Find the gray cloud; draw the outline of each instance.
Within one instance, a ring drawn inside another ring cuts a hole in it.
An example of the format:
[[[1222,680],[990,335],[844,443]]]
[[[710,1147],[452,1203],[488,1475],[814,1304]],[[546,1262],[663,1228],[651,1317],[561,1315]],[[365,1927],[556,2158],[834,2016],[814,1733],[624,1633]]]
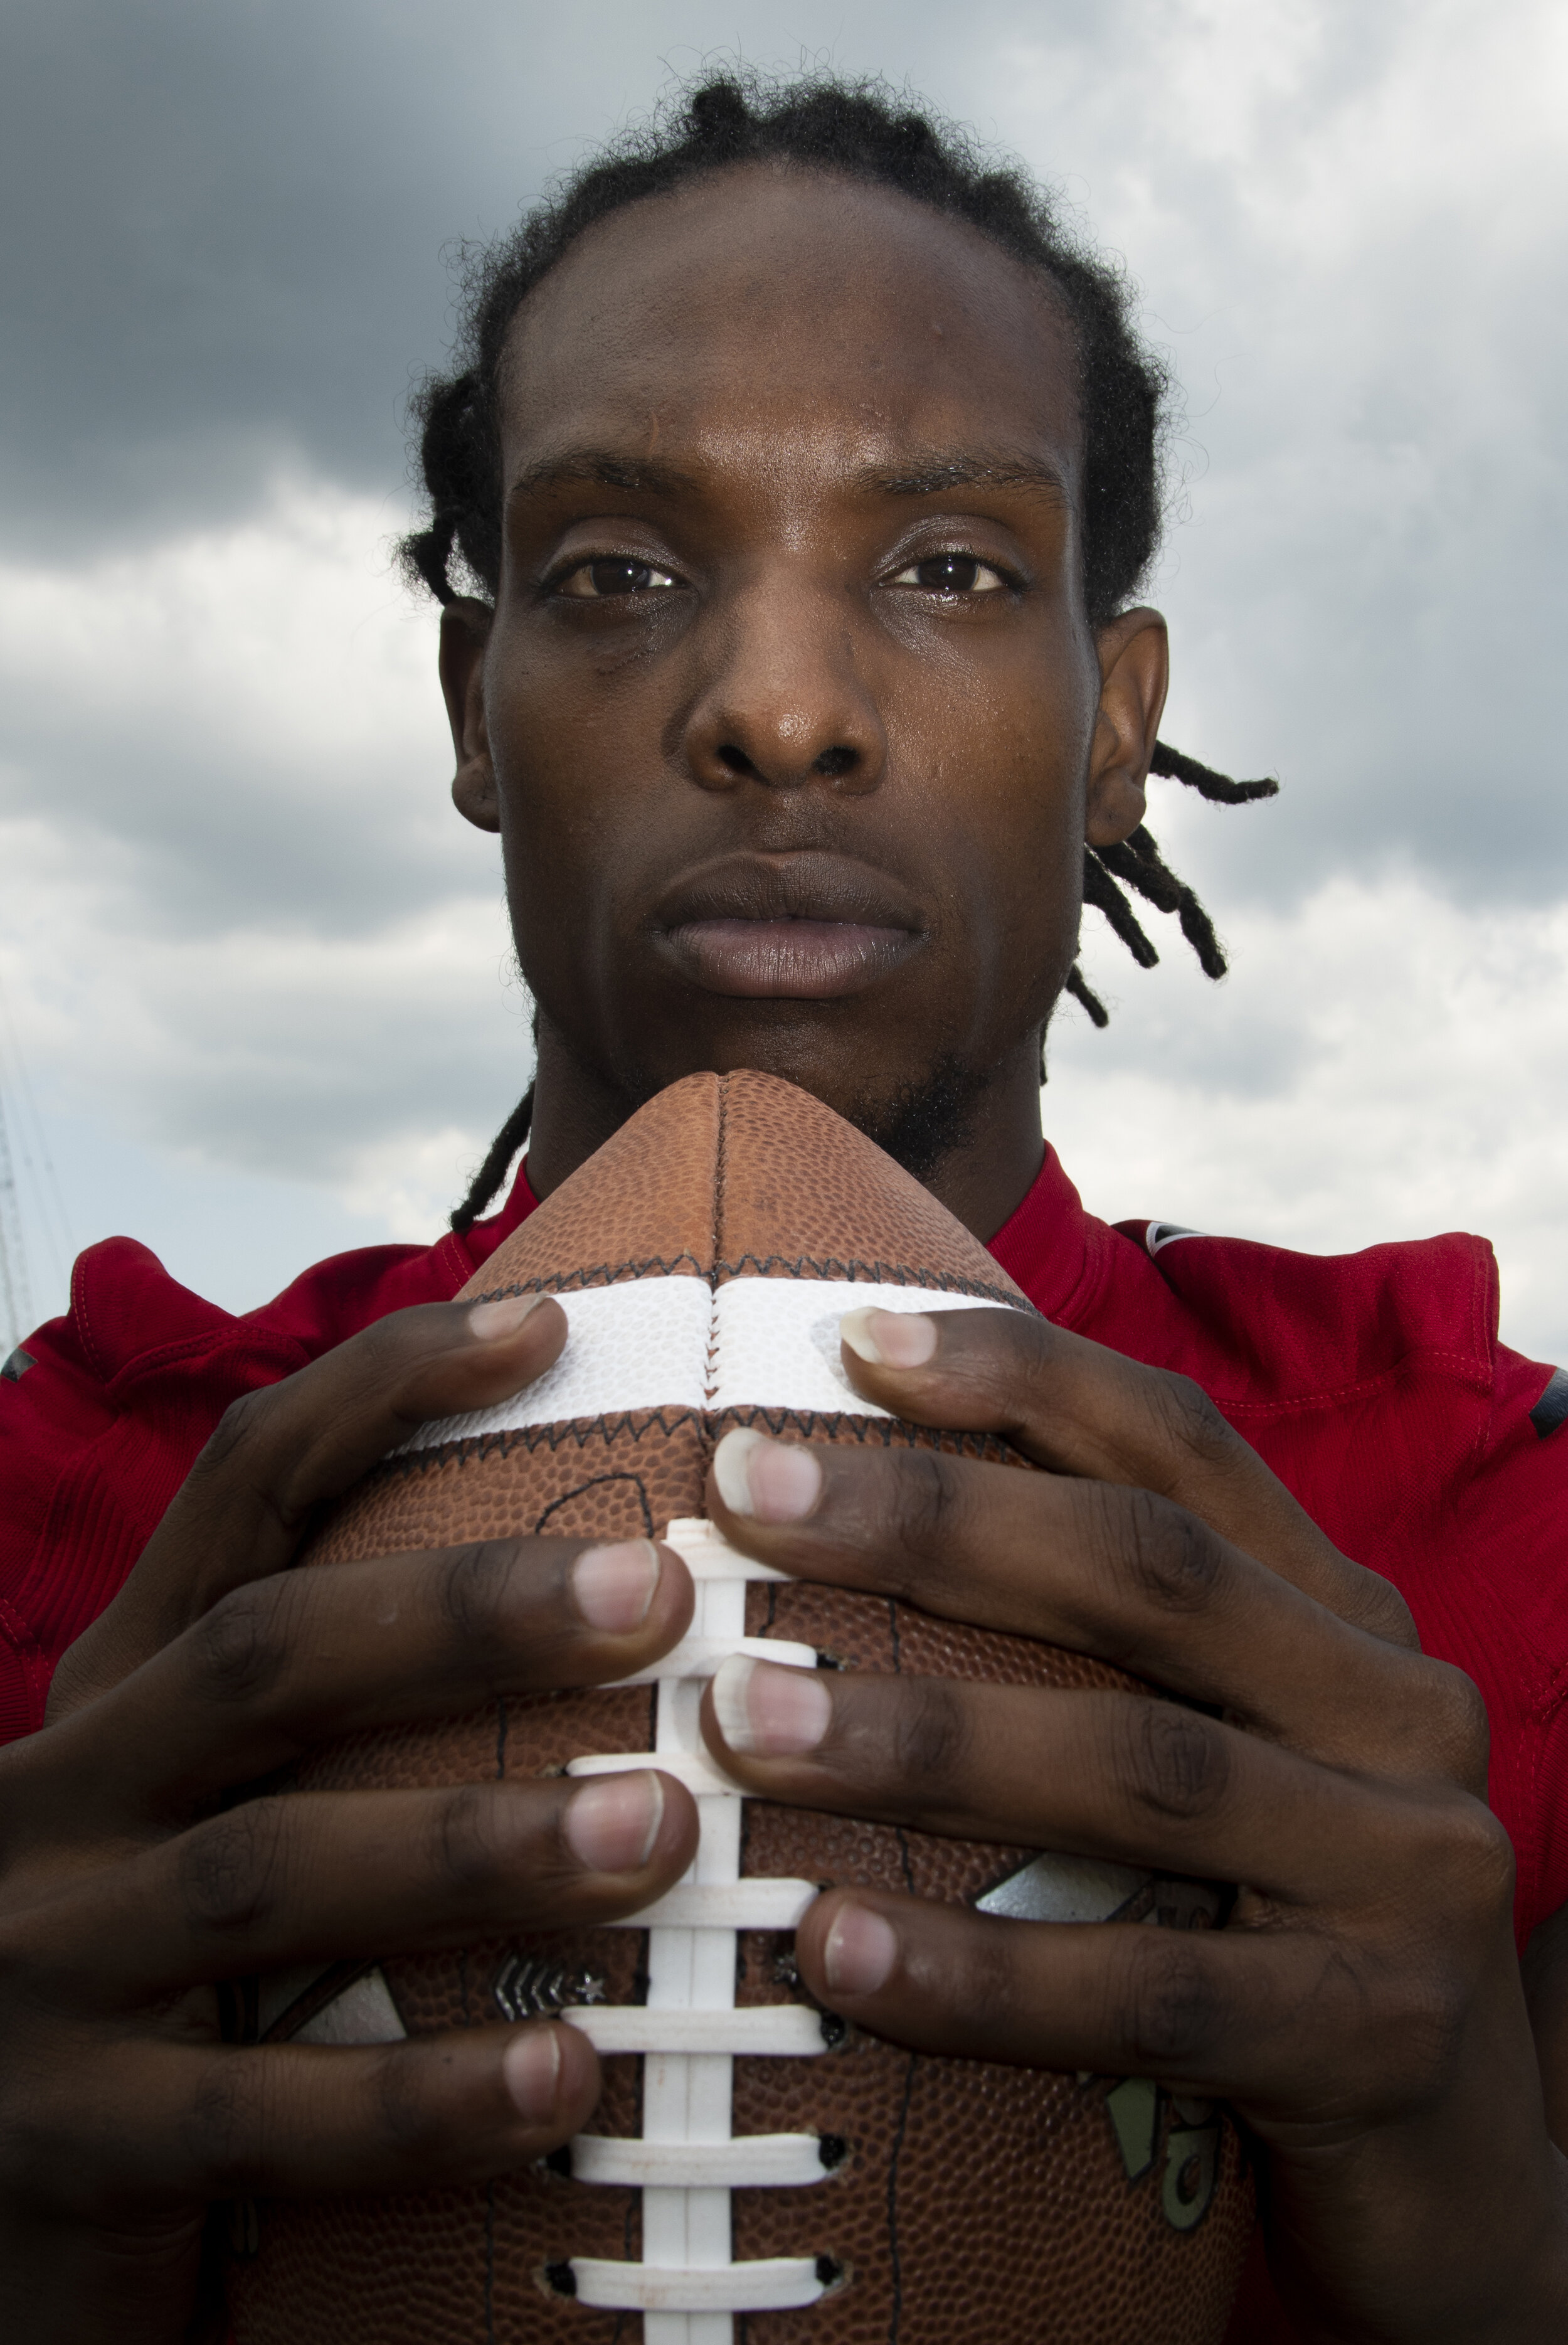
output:
[[[1418,5],[1207,11],[1128,0],[1093,9],[982,5],[957,29],[937,7],[804,8],[788,28],[761,8],[603,6],[592,18],[481,0],[461,20],[368,0],[287,0],[216,10],[191,0],[29,0],[11,9],[0,129],[0,200],[13,223],[0,279],[0,533],[15,551],[71,557],[250,512],[281,467],[388,494],[404,477],[401,412],[411,380],[440,357],[450,322],[443,244],[506,225],[545,180],[720,43],[758,58],[825,55],[848,70],[877,66],[1026,154],[1131,261],[1189,395],[1190,519],[1177,525],[1157,585],[1180,627],[1172,734],[1211,759],[1283,771],[1291,793],[1273,817],[1215,832],[1209,864],[1220,888],[1287,900],[1340,864],[1414,861],[1442,884],[1543,900],[1568,878],[1568,811],[1551,679],[1565,612],[1557,552],[1568,513],[1561,421],[1568,320],[1541,289],[1561,279],[1568,211],[1545,68],[1545,11],[1525,0],[1498,12]]]
[[[341,1242],[346,1206],[406,1230],[440,1203],[511,1098],[527,1051],[519,998],[502,991],[494,851],[452,816],[430,612],[401,601],[386,547],[406,518],[402,405],[450,331],[447,244],[503,228],[543,183],[713,51],[884,71],[1024,156],[1129,264],[1189,398],[1178,515],[1150,593],[1171,614],[1177,668],[1167,736],[1234,772],[1280,771],[1287,791],[1273,806],[1219,813],[1158,784],[1151,822],[1239,946],[1224,994],[1178,979],[1185,948],[1155,922],[1170,969],[1146,986],[1097,935],[1089,963],[1122,998],[1111,1037],[1066,1036],[1050,1099],[1217,1120],[1229,1153],[1212,1211],[1234,1217],[1250,1164],[1279,1185],[1286,1149],[1248,1132],[1310,1134],[1339,1101],[1400,1195],[1395,1120],[1355,1122],[1375,1054],[1344,1039],[1432,990],[1466,938],[1547,935],[1568,889],[1568,803],[1557,710],[1568,472],[1562,429],[1568,322],[1557,299],[1568,227],[1562,75],[1543,1],[1120,0],[1062,6],[805,0],[786,21],[757,2],[606,0],[591,13],[480,0],[456,16],[387,0],[11,0],[0,82],[0,959],[57,1113],[135,1135],[150,1200],[158,1150],[183,1200],[198,1159],[250,1213],[261,1182],[322,1184],[321,1243]],[[1497,1016],[1515,1020],[1565,966],[1556,945],[1512,958]],[[1483,1085],[1487,1046],[1466,1041],[1482,1122],[1509,1128]],[[1325,1243],[1286,1200],[1270,1227]],[[1378,906],[1413,929],[1376,944]],[[1485,1022],[1454,974],[1467,1036]],[[1538,1036],[1530,1081],[1556,1068]],[[1429,1154],[1458,1124],[1423,1123]]]
[[[0,86],[0,209],[11,225],[0,260],[0,502],[12,544],[76,547],[245,511],[278,462],[300,459],[356,487],[389,488],[403,478],[402,410],[411,381],[442,356],[450,323],[445,247],[505,228],[540,188],[710,52],[799,63],[798,34],[767,8],[675,8],[655,24],[637,0],[606,0],[588,16],[516,0],[476,0],[460,15],[378,0],[283,0],[215,8],[199,0],[11,0]],[[936,12],[833,8],[811,5],[804,31],[855,68],[884,63],[895,76],[927,42]],[[970,12],[970,30],[1010,10]]]

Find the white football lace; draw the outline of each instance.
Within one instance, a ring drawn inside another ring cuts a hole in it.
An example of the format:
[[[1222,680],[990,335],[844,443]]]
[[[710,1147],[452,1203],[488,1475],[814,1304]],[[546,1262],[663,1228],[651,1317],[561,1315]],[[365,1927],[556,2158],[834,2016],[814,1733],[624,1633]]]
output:
[[[811,1881],[740,1877],[741,1792],[709,1760],[697,1721],[703,1683],[735,1651],[814,1668],[811,1646],[744,1636],[746,1582],[787,1577],[736,1553],[705,1519],[675,1519],[662,1536],[685,1560],[695,1582],[696,1604],[689,1635],[652,1669],[628,1681],[657,1683],[654,1751],[587,1756],[568,1764],[573,1777],[655,1766],[683,1781],[695,1796],[701,1826],[697,1857],[679,1885],[622,1924],[648,1930],[646,2005],[572,2008],[561,2013],[604,2053],[643,2056],[642,2136],[630,2140],[580,2135],[571,2146],[573,2179],[642,2188],[642,2262],[572,2258],[575,2299],[588,2308],[642,2311],[645,2345],[732,2345],[734,2313],[804,2308],[818,2300],[836,2275],[828,2258],[733,2259],[732,2188],[806,2186],[827,2178],[817,2135],[733,2136],[732,2091],[733,2056],[814,2057],[827,2049],[821,2014],[797,2004],[734,2008],[739,1930],[793,1930],[818,1890]]]

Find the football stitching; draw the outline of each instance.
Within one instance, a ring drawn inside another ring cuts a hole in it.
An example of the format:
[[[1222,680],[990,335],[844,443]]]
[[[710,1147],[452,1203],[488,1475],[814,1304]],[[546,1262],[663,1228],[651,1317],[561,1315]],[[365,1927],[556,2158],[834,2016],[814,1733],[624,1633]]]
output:
[[[569,1272],[550,1274],[498,1286],[469,1300],[495,1301],[530,1294],[559,1294],[661,1276],[694,1275],[713,1285],[750,1275],[766,1277],[778,1273],[804,1281],[885,1284],[971,1296],[1040,1316],[1038,1311],[1014,1289],[946,1272],[916,1272],[906,1265],[829,1257],[744,1254],[733,1259],[717,1260],[710,1272],[688,1251],[672,1257],[653,1256],[615,1263],[604,1262]]]
[[[445,1467],[505,1457],[519,1447],[530,1454],[541,1447],[584,1447],[597,1438],[608,1446],[624,1440],[636,1443],[655,1431],[666,1436],[689,1425],[712,1445],[722,1426],[760,1425],[772,1434],[796,1433],[804,1439],[841,1437],[846,1432],[862,1444],[879,1441],[885,1448],[929,1446],[930,1430],[896,1418],[867,1418],[851,1411],[827,1413],[744,1405],[719,1411],[689,1409],[624,1412],[508,1428],[396,1455],[385,1460],[366,1477],[366,1487],[394,1475],[404,1477]],[[1000,1435],[965,1432],[936,1435],[936,1447],[986,1462],[1021,1464],[1018,1453]]]

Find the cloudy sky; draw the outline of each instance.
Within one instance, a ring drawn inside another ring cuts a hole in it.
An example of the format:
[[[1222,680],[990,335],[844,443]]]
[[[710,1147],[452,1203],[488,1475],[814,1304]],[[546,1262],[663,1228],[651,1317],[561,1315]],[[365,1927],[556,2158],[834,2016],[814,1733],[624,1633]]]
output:
[[[1152,592],[1172,618],[1177,678],[1165,737],[1229,770],[1284,778],[1273,806],[1216,811],[1159,784],[1152,826],[1213,907],[1235,956],[1226,986],[1208,986],[1175,939],[1147,977],[1087,917],[1085,964],[1116,1010],[1107,1034],[1064,1016],[1054,1041],[1047,1124],[1091,1204],[1330,1251],[1459,1225],[1490,1233],[1503,1263],[1505,1333],[1544,1358],[1568,1353],[1568,796],[1558,714],[1564,618],[1568,15],[1530,0],[979,0],[966,5],[602,0],[593,8],[364,0],[5,0],[0,44],[0,1052],[35,1316],[59,1306],[67,1251],[116,1229],[140,1235],[188,1284],[240,1308],[337,1246],[431,1233],[527,1076],[526,1003],[510,974],[493,848],[450,812],[431,612],[404,594],[388,558],[410,507],[400,418],[410,383],[444,352],[453,241],[500,230],[548,180],[707,58],[882,71],[1027,158],[1128,262],[1187,398],[1171,528]]]

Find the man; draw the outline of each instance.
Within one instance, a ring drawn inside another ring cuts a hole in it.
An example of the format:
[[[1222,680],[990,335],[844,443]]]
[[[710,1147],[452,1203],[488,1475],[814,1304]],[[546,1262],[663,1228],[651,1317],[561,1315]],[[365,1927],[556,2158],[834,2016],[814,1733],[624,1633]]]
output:
[[[221,1984],[270,1967],[636,1907],[679,1874],[691,1848],[688,1809],[563,1783],[271,1803],[244,1787],[345,1725],[442,1713],[501,1688],[609,1680],[669,1648],[691,1600],[677,1558],[541,1539],[289,1577],[309,1517],[418,1422],[498,1399],[548,1365],[564,1338],[558,1308],[444,1299],[645,1098],[692,1069],[759,1066],[803,1083],[913,1164],[1040,1304],[1040,1323],[963,1313],[851,1326],[845,1365],[868,1395],[926,1422],[1006,1429],[1049,1474],[760,1442],[722,1459],[711,1501],[736,1540],[790,1567],[1102,1652],[1197,1700],[1085,1724],[1047,1694],[1004,1749],[969,1689],[852,1675],[791,1704],[761,1670],[726,1730],[734,1771],[770,1794],[1022,1844],[1076,1845],[1243,1883],[1229,1929],[1208,1937],[1057,1931],[855,1892],[820,1899],[798,1938],[806,1984],[861,2024],[927,2048],[1155,2077],[1230,2100],[1259,2147],[1271,2269],[1299,2334],[1342,2340],[1560,2340],[1568,2319],[1568,2198],[1546,2111],[1568,2122],[1568,1821],[1562,1700],[1568,1663],[1555,1380],[1494,1345],[1489,1255],[1462,1238],[1327,1264],[1087,1217],[1040,1138],[1040,1037],[1074,967],[1086,854],[1206,929],[1140,827],[1168,671],[1164,624],[1129,597],[1153,539],[1157,390],[1108,273],[1065,245],[1028,192],[865,93],[699,91],[674,132],[586,175],[500,255],[480,288],[465,367],[425,402],[430,521],[412,556],[445,602],[441,660],[464,815],[501,836],[519,956],[541,1013],[530,1157],[501,1213],[441,1242],[327,1264],[246,1322],[210,1310],[123,1240],[85,1258],[69,1318],[29,1340],[0,1388],[15,1741],[0,1771],[0,2299],[18,2337],[156,2345],[191,2333],[207,2208],[226,2198],[493,2174],[569,2137],[594,2103],[594,2056],[572,2029],[541,2025],[333,2054],[223,2043]],[[1511,1929],[1516,1859],[1534,2033]]]

